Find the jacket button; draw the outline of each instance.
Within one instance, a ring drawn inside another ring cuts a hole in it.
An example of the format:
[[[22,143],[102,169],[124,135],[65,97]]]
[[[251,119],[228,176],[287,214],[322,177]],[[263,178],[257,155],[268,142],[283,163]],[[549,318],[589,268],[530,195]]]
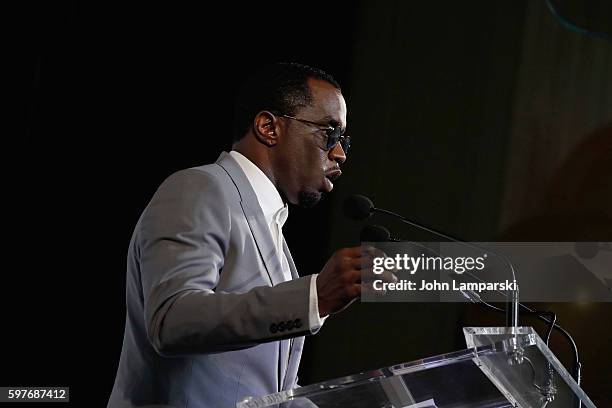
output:
[[[299,318],[294,320],[293,325],[295,328],[299,328],[302,327],[302,323],[301,318],[300,320]]]
[[[271,333],[276,333],[278,329],[276,324],[272,323],[274,324],[271,324],[269,329]]]
[[[278,331],[282,332],[283,331],[285,330],[285,324],[284,322],[280,322],[279,324],[278,322]]]

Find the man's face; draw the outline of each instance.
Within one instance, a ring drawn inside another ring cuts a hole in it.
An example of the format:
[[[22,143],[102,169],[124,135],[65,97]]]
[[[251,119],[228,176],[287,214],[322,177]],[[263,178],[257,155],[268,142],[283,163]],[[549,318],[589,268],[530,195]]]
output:
[[[321,198],[323,193],[330,193],[333,187],[333,180],[340,176],[340,165],[347,159],[339,142],[331,150],[326,150],[326,144],[327,136],[323,127],[318,126],[283,117],[279,117],[283,137],[279,139],[279,150],[275,160],[277,187],[289,202],[304,207],[313,207]],[[340,125],[342,129],[346,129],[346,105],[343,97],[337,89],[325,81],[310,79],[308,82],[314,99],[311,105],[298,110],[294,116],[300,119],[331,126],[336,126]]]

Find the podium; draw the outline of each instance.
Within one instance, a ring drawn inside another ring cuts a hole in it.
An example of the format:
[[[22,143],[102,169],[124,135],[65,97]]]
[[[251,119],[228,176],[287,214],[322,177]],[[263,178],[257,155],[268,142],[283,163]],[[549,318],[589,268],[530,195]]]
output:
[[[237,404],[236,408],[258,408],[262,407],[287,408],[338,408],[342,407],[361,408],[421,408],[464,407],[495,408],[499,407],[544,408],[596,407],[534,330],[530,327],[507,328],[503,327],[465,327],[464,332],[467,348],[462,350],[378,369],[260,397],[249,397]]]

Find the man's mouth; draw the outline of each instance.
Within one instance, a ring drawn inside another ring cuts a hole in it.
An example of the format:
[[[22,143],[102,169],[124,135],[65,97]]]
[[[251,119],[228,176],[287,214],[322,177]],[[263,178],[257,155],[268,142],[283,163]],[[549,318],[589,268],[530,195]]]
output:
[[[342,172],[340,169],[336,168],[325,173],[325,189],[327,193],[331,192],[333,188],[333,182],[341,176]]]
[[[342,171],[340,169],[336,168],[337,169],[334,169],[325,173],[326,178],[333,182],[334,181],[339,177],[342,175]]]

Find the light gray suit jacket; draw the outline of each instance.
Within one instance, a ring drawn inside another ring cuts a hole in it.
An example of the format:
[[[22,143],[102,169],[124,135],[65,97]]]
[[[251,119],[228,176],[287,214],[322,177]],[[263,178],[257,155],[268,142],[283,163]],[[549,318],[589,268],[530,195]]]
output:
[[[305,334],[311,334],[308,325],[310,276],[299,278],[288,248],[283,246],[294,279],[285,283],[270,231],[251,185],[236,161],[226,153],[222,153],[216,163],[177,172],[164,181],[139,219],[130,243],[127,270],[127,312],[123,347],[114,387],[108,404],[109,408],[138,407],[215,408],[232,407],[246,396],[259,396],[295,387],[299,362]]]

